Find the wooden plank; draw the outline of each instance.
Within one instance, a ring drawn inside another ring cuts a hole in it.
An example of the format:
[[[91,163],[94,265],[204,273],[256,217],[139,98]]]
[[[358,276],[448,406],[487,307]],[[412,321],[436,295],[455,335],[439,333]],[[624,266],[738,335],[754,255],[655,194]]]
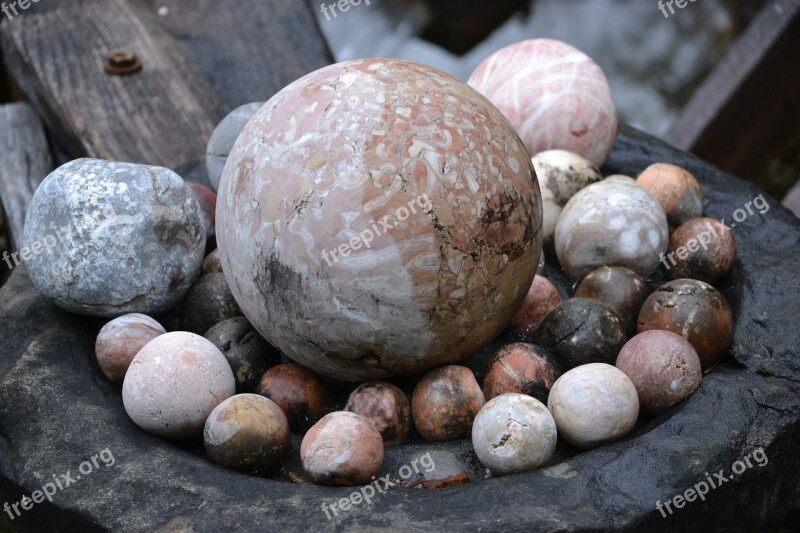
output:
[[[7,24],[0,25],[0,36],[5,63],[25,95],[31,100],[60,144],[71,157],[86,156],[152,164],[173,168],[202,157],[209,135],[223,115],[215,94],[172,39],[159,25],[151,14],[134,9],[125,0],[71,0],[56,2],[39,2]],[[103,70],[107,55],[118,48],[134,51],[144,68],[137,73],[126,76],[111,76]]]
[[[52,160],[46,136],[41,121],[29,104],[20,102],[0,106],[0,200],[5,211],[9,230],[12,250],[18,250],[22,240],[25,216],[28,205],[37,187],[53,168]]]
[[[746,178],[753,178],[758,165],[775,139],[783,138],[798,131],[797,117],[800,113],[800,78],[797,74],[797,59],[800,55],[800,0],[777,0],[768,3],[710,76],[696,92],[666,136],[666,140],[677,147],[689,151],[727,171]]]
[[[308,3],[301,0],[238,0],[232,3],[215,0],[172,0],[168,3],[161,0],[131,0],[152,13],[163,13],[157,17],[163,28],[171,34],[194,64],[206,77],[227,113],[242,104],[257,101],[265,101],[285,86],[312,71],[332,63],[333,59]],[[320,2],[312,2],[317,9]]]

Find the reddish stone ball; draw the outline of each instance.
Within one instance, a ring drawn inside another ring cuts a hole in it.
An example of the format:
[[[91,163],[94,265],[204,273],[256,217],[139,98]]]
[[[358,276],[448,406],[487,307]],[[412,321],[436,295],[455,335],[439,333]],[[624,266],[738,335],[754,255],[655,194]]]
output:
[[[665,211],[670,228],[674,229],[689,220],[701,216],[704,196],[701,187],[693,175],[681,167],[666,163],[655,163],[644,170],[636,179],[636,184],[652,195],[661,205]]]
[[[623,321],[626,331],[629,335],[635,333],[638,314],[641,306],[649,294],[649,290],[644,280],[637,274],[628,268],[616,266],[603,266],[589,273],[580,282],[575,291],[575,298],[586,298],[597,301],[607,306]]]
[[[501,347],[490,362],[487,373],[484,379],[483,392],[487,401],[502,394],[509,393],[521,393],[532,397],[546,404],[550,388],[561,374],[557,364],[550,354],[544,349],[535,345],[524,343],[514,343]]]
[[[115,318],[102,327],[96,339],[95,352],[99,366],[108,379],[117,384],[122,384],[126,373],[132,361],[139,351],[150,341],[167,332],[159,322],[144,314],[132,313]]]
[[[304,470],[314,484],[352,486],[369,484],[374,476],[378,475],[383,461],[384,449],[380,432],[375,428],[369,420],[357,414],[346,411],[336,411],[325,416],[306,433],[301,444],[300,454]]]
[[[470,368],[456,365],[449,365],[432,371],[427,374],[419,381],[412,395],[411,409],[414,425],[425,440],[432,442],[441,442],[467,438],[470,434],[473,421],[478,412],[485,403],[485,398]]]
[[[401,389],[389,383],[376,381],[363,384],[353,391],[349,396],[345,410],[361,415],[370,421],[381,434],[385,446],[400,444],[406,440],[409,434],[411,425],[411,415],[410,404],[406,395]]]
[[[327,387],[321,379],[310,371],[295,363],[285,363],[273,367],[264,374],[256,389],[256,393],[271,399],[286,413],[292,433],[302,434],[322,417],[325,402],[328,395]]]
[[[669,265],[669,273],[672,278],[688,278],[700,280],[715,286],[732,270],[736,255],[736,246],[734,238],[729,229],[719,221],[711,218],[697,218],[684,223],[672,234],[665,264]]]
[[[668,331],[651,330],[636,335],[621,350],[616,362],[616,367],[623,371],[631,380],[636,388],[640,403],[640,412],[652,416],[660,413],[685,399],[695,391],[700,383],[702,375],[700,360],[692,345],[681,336]]]
[[[202,185],[188,181],[187,184],[192,191],[199,205],[202,223],[205,231],[208,245],[214,245],[216,237],[216,212],[217,194],[212,190]]]
[[[522,305],[512,319],[509,326],[513,334],[524,339],[531,338],[536,331],[541,325],[545,318],[562,300],[555,286],[544,276],[536,275]]]
[[[649,296],[641,308],[638,319],[638,333],[653,330],[666,330],[680,335],[693,346],[699,357],[703,370],[707,369],[714,365],[730,346],[733,338],[733,317],[730,307],[721,293],[705,282],[689,279],[679,279],[668,282],[660,287]]]

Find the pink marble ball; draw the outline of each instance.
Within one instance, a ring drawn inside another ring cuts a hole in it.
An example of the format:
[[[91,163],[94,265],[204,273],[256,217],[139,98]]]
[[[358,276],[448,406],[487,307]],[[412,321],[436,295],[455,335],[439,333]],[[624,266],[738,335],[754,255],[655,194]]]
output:
[[[132,361],[137,354],[147,343],[166,332],[161,324],[147,315],[136,313],[132,313],[115,318],[103,326],[96,339],[95,351],[99,366],[108,379],[117,384],[122,384],[126,373]]]
[[[217,207],[217,235],[223,272],[245,316],[268,341],[296,361],[326,377],[361,382],[400,374],[411,375],[468,357],[494,338],[511,319],[530,287],[541,246],[541,201],[530,158],[515,131],[491,103],[468,85],[431,67],[394,59],[364,59],[335,64],[309,74],[280,91],[255,114],[235,143],[223,172]]]
[[[589,57],[579,50],[563,42],[550,39],[534,39],[517,43],[501,49],[484,60],[471,75],[468,83],[492,101],[503,113],[519,134],[532,156],[548,149],[563,149],[577,154],[600,166],[605,162],[615,141],[618,125],[614,100],[609,84],[601,68]]]

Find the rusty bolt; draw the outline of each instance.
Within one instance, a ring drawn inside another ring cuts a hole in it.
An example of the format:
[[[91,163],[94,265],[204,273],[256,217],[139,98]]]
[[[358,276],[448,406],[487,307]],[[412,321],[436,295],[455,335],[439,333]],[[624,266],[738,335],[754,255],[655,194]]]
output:
[[[105,70],[108,74],[115,75],[126,75],[136,73],[142,69],[142,64],[135,54],[126,50],[117,50],[108,55],[105,65]]]

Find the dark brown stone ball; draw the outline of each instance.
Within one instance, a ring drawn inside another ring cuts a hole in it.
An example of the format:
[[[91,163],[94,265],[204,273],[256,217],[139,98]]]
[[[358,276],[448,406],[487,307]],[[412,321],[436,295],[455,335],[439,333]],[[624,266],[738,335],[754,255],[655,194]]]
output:
[[[549,391],[555,381],[561,374],[553,357],[543,348],[532,344],[522,343],[513,343],[504,346],[497,352],[489,364],[483,387],[484,396],[487,401],[502,394],[509,393],[521,393],[532,397],[546,404]]]
[[[214,325],[226,319],[243,314],[232,294],[222,273],[203,274],[192,286],[184,297],[180,309],[180,324],[182,329],[202,336]]]
[[[675,279],[686,278],[696,279],[714,285],[720,282],[732,270],[736,255],[736,246],[734,238],[729,230],[720,222],[711,218],[695,218],[678,227],[671,236],[669,248],[664,264],[668,266],[670,276]]]
[[[480,409],[485,403],[484,396],[471,370],[465,367],[456,365],[449,365],[431,371],[420,380],[413,392],[411,407],[414,425],[425,440],[432,442],[450,441],[469,437],[474,419]]]
[[[232,317],[212,326],[205,335],[205,338],[212,342],[223,354],[231,366],[234,376],[238,393],[247,393],[254,392],[263,374],[271,367],[281,363],[281,352],[272,346],[258,334],[245,317]]]
[[[345,409],[360,415],[371,421],[381,434],[385,446],[397,445],[405,441],[409,435],[411,424],[411,412],[409,400],[401,389],[389,383],[377,381],[373,381],[361,385],[350,394]]]
[[[256,393],[273,400],[286,414],[292,433],[303,434],[323,416],[324,405],[328,395],[327,386],[319,377],[307,369],[295,363],[284,363],[273,367],[264,374],[257,387]]]
[[[730,307],[721,293],[705,282],[689,279],[677,279],[664,284],[649,296],[643,305],[638,318],[638,333],[655,329],[670,331],[682,336],[692,345],[698,354],[703,369],[707,369],[714,365],[730,346],[733,338],[733,317]]]
[[[605,305],[618,315],[625,325],[626,335],[633,335],[636,330],[636,322],[641,306],[649,294],[649,290],[644,280],[632,270],[619,266],[603,266],[591,272],[581,280],[576,289],[575,298],[586,298],[597,301]]]

